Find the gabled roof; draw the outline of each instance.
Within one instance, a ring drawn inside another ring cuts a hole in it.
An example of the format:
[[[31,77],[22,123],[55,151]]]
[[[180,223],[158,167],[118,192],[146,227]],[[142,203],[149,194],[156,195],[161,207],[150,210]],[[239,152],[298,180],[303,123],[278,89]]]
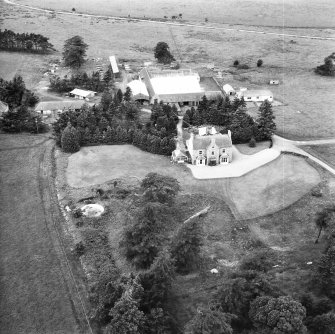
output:
[[[75,95],[76,95],[84,97],[86,97],[93,93],[94,94],[95,94],[97,93],[93,91],[78,89],[76,88],[69,93]]]
[[[227,84],[226,83],[223,87],[223,89],[226,93],[234,91],[233,92],[235,91],[233,87],[231,85]]]
[[[37,106],[35,107],[35,111],[58,110],[63,110],[72,109],[70,110],[80,109],[85,103],[85,101],[81,100],[76,100],[74,101],[55,101],[39,102]]]
[[[194,136],[193,143],[193,149],[196,150],[205,150],[210,145],[213,138],[214,138],[215,142],[216,145],[220,148],[225,148],[232,147],[232,143],[231,140],[227,134],[224,135],[219,133],[219,134],[203,136]]]
[[[149,94],[147,89],[146,86],[143,81],[139,80],[134,80],[130,82],[126,85],[131,89],[132,93],[132,94],[136,99],[136,96],[140,96],[139,95],[143,97],[149,98]]]

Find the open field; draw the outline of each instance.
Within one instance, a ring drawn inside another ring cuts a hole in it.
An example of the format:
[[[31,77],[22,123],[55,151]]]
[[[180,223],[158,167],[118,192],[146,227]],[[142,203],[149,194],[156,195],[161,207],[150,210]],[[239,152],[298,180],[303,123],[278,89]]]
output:
[[[223,179],[199,180],[194,179],[186,166],[180,165],[172,165],[168,157],[150,154],[130,145],[113,145],[111,146],[98,146],[84,147],[78,152],[70,156],[66,175],[69,185],[76,188],[87,187],[118,179],[126,179],[141,180],[148,172],[155,172],[171,176],[178,179],[183,190],[188,193],[204,193],[227,202],[235,216],[241,219],[245,219],[264,215],[278,211],[292,204],[305,194],[321,180],[315,169],[309,166],[303,159],[291,156],[283,156],[262,167],[239,178]]]
[[[254,1],[242,0],[238,2],[231,0],[224,0],[220,1],[216,0],[186,0],[182,2],[175,0],[167,2],[163,0],[152,0],[149,2],[145,2],[138,0],[125,1],[119,0],[114,1],[100,0],[91,1],[87,0],[72,0],[70,5],[67,0],[48,0],[48,2],[41,0],[18,0],[17,3],[57,10],[66,10],[70,11],[74,7],[78,12],[106,15],[142,17],[147,17],[162,18],[166,16],[178,15],[182,13],[183,19],[202,22],[208,17],[209,22],[232,24],[239,24],[267,26],[318,27],[335,27],[335,23],[334,18],[331,13],[335,12],[335,5],[333,1],[329,0],[309,0],[307,4],[305,0],[258,0]]]
[[[183,166],[171,165],[166,157],[154,156],[130,146],[88,147],[73,155],[58,153],[58,171],[63,205],[70,202],[75,203],[83,197],[92,196],[96,187],[113,190],[113,179],[117,179],[120,188],[128,186],[130,190],[139,186],[139,180],[148,172],[154,171],[177,178],[183,190],[177,198],[174,213],[174,221],[169,220],[162,223],[162,232],[170,235],[176,230],[179,223],[202,208],[211,205],[211,210],[203,219],[204,235],[204,244],[202,250],[204,262],[200,270],[185,276],[177,276],[169,302],[172,314],[175,315],[180,329],[195,313],[198,305],[208,303],[209,299],[228,274],[236,267],[242,257],[262,248],[274,250],[278,256],[278,261],[272,264],[278,266],[270,271],[271,279],[284,291],[294,296],[313,289],[310,283],[315,265],[323,250],[326,242],[322,239],[319,244],[313,244],[317,233],[314,221],[317,212],[335,200],[335,179],[317,165],[311,165],[301,158],[285,155],[270,164],[239,179],[223,180],[195,181]],[[72,228],[78,233],[94,228],[107,233],[117,266],[123,273],[134,270],[125,259],[119,244],[125,227],[134,213],[135,208],[132,200],[137,196],[126,199],[96,199],[105,206],[106,212],[100,218],[83,220],[83,228]],[[323,197],[314,197],[309,190],[317,183],[322,192]],[[236,219],[236,208],[243,209],[242,213],[249,219],[242,220]],[[218,268],[220,273],[218,276],[208,273],[211,268]],[[293,200],[289,206],[286,201],[290,196]],[[87,178],[90,173],[94,174],[94,178]],[[271,214],[271,206],[276,212]]]
[[[335,136],[335,115],[332,105],[326,101],[333,101],[333,79],[318,76],[313,73],[313,68],[322,63],[323,59],[333,51],[333,42],[329,41],[300,39],[282,38],[278,36],[251,34],[241,32],[208,30],[192,27],[165,26],[161,24],[132,22],[103,19],[41,13],[9,5],[1,2],[0,7],[3,13],[2,27],[16,31],[40,33],[51,38],[50,42],[55,45],[58,52],[51,56],[43,56],[27,55],[31,64],[22,61],[22,54],[13,54],[8,61],[8,53],[0,53],[0,59],[4,59],[7,66],[0,67],[0,76],[11,77],[19,68],[30,88],[38,82],[36,69],[45,67],[45,58],[60,58],[64,40],[77,34],[81,35],[89,46],[88,57],[101,57],[107,65],[107,57],[114,53],[120,58],[127,59],[135,70],[140,68],[144,61],[154,61],[152,48],[160,41],[165,41],[170,45],[172,52],[186,67],[190,67],[206,75],[214,75],[206,67],[207,62],[214,62],[216,67],[223,72],[223,83],[229,83],[235,87],[266,88],[273,90],[274,95],[283,105],[274,108],[276,116],[278,134],[293,139],[305,139],[326,138]],[[292,29],[286,28],[285,32],[290,33],[312,35],[334,36],[334,29]],[[250,66],[250,70],[238,70],[231,66],[235,59]],[[267,86],[269,79],[280,79],[280,86]],[[299,11],[304,12],[303,8],[315,5],[320,9],[321,2],[299,6]],[[264,64],[260,69],[255,66],[258,58],[263,58]],[[313,11],[313,18],[320,18]],[[87,6],[94,2],[86,2]],[[328,5],[327,13],[331,12]],[[38,1],[32,1],[36,6]],[[126,7],[128,2],[123,2]],[[57,2],[60,6],[63,2]],[[95,1],[94,6],[98,8]]]
[[[59,236],[63,234],[61,223],[63,218],[58,209],[57,199],[49,182],[52,176],[51,154],[52,142],[43,136],[23,135],[10,135],[0,134],[1,144],[1,169],[0,173],[1,183],[0,200],[1,204],[0,213],[1,228],[0,239],[0,269],[1,273],[0,304],[0,331],[7,334],[28,333],[86,333],[87,331],[75,284],[69,270],[69,264],[73,265],[76,261],[66,262]],[[78,265],[72,272],[77,278],[77,287],[81,290],[77,274],[80,275],[81,270]]]
[[[302,146],[302,149],[313,155],[328,164],[334,168],[335,168],[335,146],[333,145],[314,145],[312,146]]]

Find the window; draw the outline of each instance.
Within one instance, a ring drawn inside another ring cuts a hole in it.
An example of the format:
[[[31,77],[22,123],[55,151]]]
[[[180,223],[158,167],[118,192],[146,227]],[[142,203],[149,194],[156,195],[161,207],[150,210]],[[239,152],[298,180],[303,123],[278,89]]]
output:
[[[258,99],[259,99],[259,96],[255,97]]]
[[[212,151],[212,155],[215,155],[215,153],[216,152]]]
[[[227,162],[227,158],[223,158],[223,162]]]
[[[247,97],[248,100],[251,100],[251,97]]]
[[[200,149],[199,154],[201,155],[203,153]]]
[[[222,149],[222,153],[225,153],[225,149]]]

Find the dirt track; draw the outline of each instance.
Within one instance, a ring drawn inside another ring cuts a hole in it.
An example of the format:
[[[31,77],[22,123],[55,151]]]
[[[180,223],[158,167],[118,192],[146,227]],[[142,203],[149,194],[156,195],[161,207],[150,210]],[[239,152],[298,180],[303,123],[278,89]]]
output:
[[[72,257],[69,251],[63,229],[63,218],[59,209],[53,181],[52,151],[54,145],[52,140],[44,140],[37,136],[23,135],[8,135],[0,134],[1,142],[7,144],[7,148],[1,151],[1,191],[0,195],[1,205],[0,263],[1,271],[0,304],[0,329],[4,333],[90,333],[85,313],[85,303],[82,297],[84,289],[80,277],[80,267]],[[31,144],[31,147],[24,147],[24,144]],[[17,141],[13,140],[13,136],[17,137]]]

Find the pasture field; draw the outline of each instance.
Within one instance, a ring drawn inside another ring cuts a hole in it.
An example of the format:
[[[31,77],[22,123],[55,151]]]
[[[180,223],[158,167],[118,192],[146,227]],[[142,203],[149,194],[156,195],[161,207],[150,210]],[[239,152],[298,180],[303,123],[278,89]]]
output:
[[[321,255],[325,241],[313,244],[318,231],[314,225],[316,213],[335,199],[335,179],[318,166],[308,163],[302,158],[286,155],[265,166],[238,179],[222,180],[194,180],[186,167],[178,165],[171,165],[167,157],[155,156],[128,145],[115,146],[83,147],[80,152],[70,155],[58,151],[57,158],[59,185],[63,205],[70,202],[75,203],[81,199],[93,195],[96,188],[113,191],[113,181],[118,180],[118,187],[132,189],[135,193],[141,179],[149,172],[156,172],[177,178],[182,188],[176,200],[173,219],[163,221],[162,232],[172,236],[179,223],[206,206],[211,205],[210,212],[203,218],[204,236],[204,244],[202,248],[203,264],[199,270],[185,276],[177,276],[173,286],[171,298],[169,302],[172,314],[176,316],[180,328],[194,315],[199,304],[206,304],[220,283],[238,264],[241,257],[263,248],[274,250],[278,256],[277,267],[271,270],[272,280],[284,290],[294,295],[312,289],[310,282],[316,261]],[[96,199],[106,208],[106,213],[97,219],[83,219],[83,228],[74,228],[75,221],[70,223],[75,233],[83,233],[93,228],[107,233],[115,262],[122,272],[129,272],[134,270],[126,260],[119,244],[125,227],[135,215],[134,196],[126,199]],[[323,197],[312,197],[310,189],[316,187],[321,189]],[[221,273],[217,276],[209,273],[211,268],[218,268]],[[291,197],[291,203],[286,202]]]
[[[1,145],[0,160],[1,169],[0,174],[1,185],[0,198],[1,205],[0,210],[1,231],[0,236],[0,266],[1,276],[0,303],[0,327],[2,333],[87,333],[88,329],[85,324],[76,287],[68,269],[71,264],[72,272],[76,279],[78,289],[82,290],[84,286],[80,283],[83,278],[79,264],[69,253],[67,242],[62,229],[62,222],[63,218],[59,210],[56,196],[50,182],[52,178],[52,166],[51,157],[53,144],[51,140],[42,136],[30,135],[0,134]],[[65,260],[63,251],[67,252],[69,263]]]
[[[303,146],[302,148],[309,153],[315,156],[324,162],[335,168],[335,149],[334,145],[314,145],[312,146]]]
[[[324,58],[333,52],[333,41],[303,39],[220,30],[206,30],[202,28],[170,26],[155,23],[118,21],[110,19],[89,18],[56,14],[52,15],[17,7],[1,2],[0,8],[3,12],[2,27],[19,32],[28,32],[41,33],[48,37],[58,51],[52,55],[47,56],[11,54],[0,52],[0,58],[7,66],[0,66],[0,76],[9,78],[15,73],[23,73],[28,87],[33,88],[41,74],[40,68],[45,68],[46,59],[61,58],[61,52],[65,40],[75,35],[81,35],[89,46],[87,53],[89,59],[100,57],[103,63],[107,64],[107,56],[114,54],[123,60],[127,60],[135,71],[143,66],[143,61],[154,61],[153,48],[159,41],[166,41],[177,59],[182,61],[183,66],[192,68],[204,75],[215,74],[206,68],[207,62],[214,62],[217,69],[222,71],[223,77],[222,83],[230,83],[233,87],[269,88],[273,91],[275,98],[284,104],[274,108],[277,125],[277,133],[291,139],[305,140],[320,138],[327,138],[335,136],[335,115],[332,102],[334,94],[333,79],[314,75],[313,68],[322,63]],[[334,29],[285,28],[285,32],[301,35],[335,36]],[[320,18],[315,11],[328,8],[327,13],[330,13],[329,7],[321,7],[321,2],[314,2],[298,7],[299,0],[295,0],[296,10],[305,13],[304,8],[314,9],[313,18]],[[238,70],[232,66],[235,59],[250,66],[249,70]],[[86,2],[86,10],[100,10],[96,2]],[[269,79],[280,79],[280,86],[268,86]],[[258,58],[263,58],[264,64],[260,69],[255,66]],[[47,6],[63,6],[63,2],[50,1]],[[109,13],[109,7],[120,2],[107,2],[105,14]],[[282,32],[282,30],[273,28],[262,28],[268,31]],[[42,1],[32,0],[32,4],[43,6]],[[95,65],[92,61],[86,65],[95,70]],[[260,0],[256,3],[268,6],[268,2]],[[270,3],[274,6],[280,2],[274,0]],[[161,2],[154,2],[152,9]],[[194,6],[203,4],[199,0]],[[215,24],[219,28],[225,26],[221,24]],[[240,6],[248,5],[242,1]],[[247,22],[243,17],[239,21]],[[124,8],[129,2],[124,1]],[[251,110],[252,114],[257,110]]]
[[[335,5],[333,1],[329,0],[309,0],[307,4],[305,0],[256,0],[251,2],[247,0],[241,0],[237,2],[233,0],[186,0],[182,2],[175,0],[163,1],[165,0],[153,0],[145,2],[141,0],[116,0],[112,1],[104,0],[72,0],[70,4],[67,0],[48,0],[47,2],[43,0],[17,0],[18,3],[50,9],[71,11],[73,7],[79,12],[106,15],[122,16],[163,18],[165,16],[169,17],[181,14],[185,20],[204,22],[205,18],[208,18],[209,22],[232,24],[241,24],[261,26],[277,26],[281,27],[284,25],[290,27],[326,27],[335,28],[335,23],[334,18],[331,13],[335,12]]]

